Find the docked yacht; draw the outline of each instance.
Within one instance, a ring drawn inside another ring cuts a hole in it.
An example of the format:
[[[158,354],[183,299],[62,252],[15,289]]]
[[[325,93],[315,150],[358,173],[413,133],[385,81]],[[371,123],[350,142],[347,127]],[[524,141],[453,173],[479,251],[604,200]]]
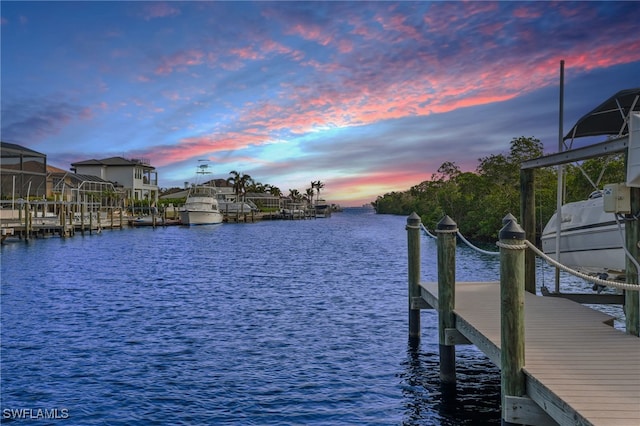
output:
[[[215,187],[208,184],[200,184],[196,183],[189,191],[184,206],[179,212],[182,225],[203,225],[218,224],[223,222],[223,213],[219,211],[217,196]],[[198,174],[208,174],[207,165],[205,164],[199,166]]]
[[[219,210],[215,192],[215,188],[208,186],[198,185],[191,188],[189,192],[184,206],[180,211],[180,220],[183,225],[200,225],[217,224],[223,222],[223,215]]]
[[[327,203],[324,199],[318,199],[315,204],[315,217],[318,218],[325,218],[330,217],[332,212],[331,205]]]

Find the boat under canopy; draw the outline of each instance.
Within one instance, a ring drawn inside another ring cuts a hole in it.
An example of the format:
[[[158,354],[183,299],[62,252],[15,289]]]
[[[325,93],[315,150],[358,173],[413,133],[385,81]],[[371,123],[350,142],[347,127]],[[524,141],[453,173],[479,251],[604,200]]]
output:
[[[560,253],[559,259],[561,263],[580,271],[597,274],[619,275],[624,273],[625,258],[624,249],[624,223],[617,224],[615,213],[605,212],[602,194],[597,191],[587,200],[565,204],[560,207],[561,217],[559,244],[555,241],[558,227],[556,212],[545,226],[541,237],[543,251],[557,259],[556,252],[558,246]],[[640,88],[633,88],[619,91],[597,107],[579,119],[563,139],[572,141],[576,138],[598,136],[621,137],[629,134],[629,124],[633,115],[640,112]]]

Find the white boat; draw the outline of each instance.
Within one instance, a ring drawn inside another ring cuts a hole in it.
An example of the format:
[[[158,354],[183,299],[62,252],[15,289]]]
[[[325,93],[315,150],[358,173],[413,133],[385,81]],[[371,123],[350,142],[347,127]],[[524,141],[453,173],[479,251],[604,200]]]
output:
[[[200,225],[217,224],[223,222],[223,215],[219,210],[214,188],[209,186],[203,186],[199,185],[191,188],[188,195],[184,206],[180,211],[180,220],[183,225]]]
[[[625,269],[626,257],[624,249],[625,241],[623,221],[616,222],[616,213],[605,212],[603,193],[596,190],[587,200],[569,203],[560,206],[561,217],[560,238],[556,240],[557,228],[557,213],[553,215],[543,230],[541,238],[543,252],[557,259],[556,252],[559,245],[560,256],[559,262],[576,270],[587,273],[607,276],[611,279],[619,278]],[[637,119],[640,108],[640,88],[619,91],[600,105],[580,119],[563,139],[571,141],[571,146],[575,138],[599,136],[619,138],[629,135],[629,152],[632,151],[631,133],[636,133],[637,129],[630,132],[630,122]],[[626,185],[639,186],[631,176],[628,168]],[[627,158],[630,164],[638,161]]]
[[[318,218],[323,218],[330,217],[332,212],[331,207],[324,199],[318,199],[315,204],[315,217]]]
[[[208,185],[201,185],[196,183],[189,191],[186,200],[185,204],[181,209],[179,213],[182,225],[203,225],[218,224],[223,222],[223,214],[219,210],[215,187]],[[199,166],[198,174],[208,174],[207,169],[208,165],[204,164]]]
[[[604,212],[603,199],[601,192],[594,192],[589,199],[563,205],[561,209],[560,257],[559,262],[571,268],[584,273],[600,275],[607,274],[612,278],[624,273],[625,265],[625,255],[623,247],[624,235],[624,223],[620,220],[620,227],[616,221],[614,213]],[[554,214],[546,225],[542,233],[541,240],[543,252],[557,260],[556,249],[557,214]]]
[[[259,210],[255,204],[251,202],[244,202],[230,201],[222,200],[218,199],[219,205],[219,210],[227,214],[235,214],[239,213],[242,214],[248,214],[253,211],[257,211]]]

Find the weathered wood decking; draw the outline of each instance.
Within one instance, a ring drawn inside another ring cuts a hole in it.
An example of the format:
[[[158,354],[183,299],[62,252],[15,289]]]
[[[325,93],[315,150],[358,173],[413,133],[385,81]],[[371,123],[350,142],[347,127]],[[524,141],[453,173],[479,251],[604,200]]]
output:
[[[640,426],[640,339],[617,330],[611,326],[613,319],[602,313],[566,299],[546,297],[525,293],[525,360],[526,390],[529,397],[560,425]],[[455,312],[456,329],[467,339],[481,350],[499,367],[501,362],[500,351],[500,285],[496,283],[455,283]],[[438,307],[438,283],[420,283],[421,298],[434,308]]]

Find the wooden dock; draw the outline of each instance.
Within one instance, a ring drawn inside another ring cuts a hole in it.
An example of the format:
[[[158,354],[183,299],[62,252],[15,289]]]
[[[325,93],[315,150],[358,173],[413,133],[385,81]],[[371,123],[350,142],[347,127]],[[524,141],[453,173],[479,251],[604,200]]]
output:
[[[541,296],[525,291],[525,233],[513,219],[508,219],[499,234],[500,260],[500,282],[459,282],[455,281],[456,224],[447,215],[437,226],[438,283],[420,282],[420,218],[414,213],[407,219],[408,253],[409,339],[414,342],[420,339],[420,310],[432,308],[438,310],[438,330],[441,383],[447,387],[456,385],[455,345],[472,344],[482,350],[501,371],[502,416],[503,424],[549,425],[640,426],[640,339],[635,331],[637,327],[627,321],[626,333],[613,327],[613,318],[569,299]],[[625,290],[627,299],[636,300],[637,284],[632,284]],[[634,310],[640,307],[625,302],[626,317],[636,317]]]
[[[546,297],[525,293],[525,372],[527,395],[559,425],[573,425],[640,426],[640,339],[622,332],[612,327],[612,318],[600,312],[566,299]],[[486,354],[494,364],[500,367],[500,294],[499,283],[460,283],[456,284],[455,320],[458,332]],[[438,308],[438,283],[421,283],[421,296],[434,310]],[[518,415],[514,414],[510,421],[516,421]]]

